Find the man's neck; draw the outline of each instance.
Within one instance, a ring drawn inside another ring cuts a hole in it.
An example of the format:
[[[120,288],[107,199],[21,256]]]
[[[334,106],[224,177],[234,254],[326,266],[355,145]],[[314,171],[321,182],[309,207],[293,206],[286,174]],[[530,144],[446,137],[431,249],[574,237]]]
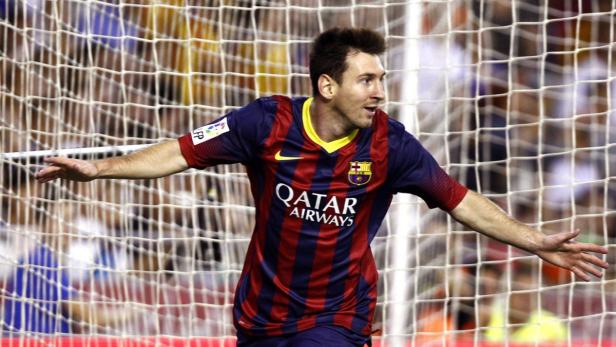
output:
[[[314,130],[320,139],[325,142],[331,142],[349,135],[355,129],[348,121],[345,116],[330,103],[318,96],[315,96],[310,108],[310,119]]]

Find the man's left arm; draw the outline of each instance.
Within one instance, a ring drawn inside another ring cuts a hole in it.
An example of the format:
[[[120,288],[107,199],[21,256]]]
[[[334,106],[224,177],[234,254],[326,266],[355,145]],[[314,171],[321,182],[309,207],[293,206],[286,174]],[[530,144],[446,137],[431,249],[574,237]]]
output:
[[[449,212],[455,219],[476,231],[495,239],[537,255],[548,262],[571,271],[578,277],[586,281],[590,280],[589,273],[597,277],[602,277],[602,271],[595,267],[608,268],[608,263],[588,252],[607,254],[607,248],[595,244],[579,243],[574,240],[579,234],[579,230],[563,232],[551,235],[547,235],[512,218],[487,198],[475,192],[469,190],[459,204]]]

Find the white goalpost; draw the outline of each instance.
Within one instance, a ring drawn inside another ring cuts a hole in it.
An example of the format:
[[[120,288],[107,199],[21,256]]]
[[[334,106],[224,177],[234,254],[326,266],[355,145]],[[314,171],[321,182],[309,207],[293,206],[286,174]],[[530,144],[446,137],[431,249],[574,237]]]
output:
[[[235,342],[231,314],[233,295],[253,228],[255,212],[245,168],[238,164],[185,172],[159,180],[110,180],[82,183],[55,181],[41,186],[31,176],[44,165],[42,158],[55,155],[94,159],[131,152],[165,140],[174,139],[259,97],[275,94],[297,96],[311,94],[307,64],[311,41],[318,33],[335,26],[369,27],[383,34],[389,47],[382,60],[387,73],[385,111],[405,125],[455,179],[491,198],[510,215],[547,233],[580,228],[580,240],[608,246],[607,262],[615,263],[616,224],[614,83],[613,60],[616,5],[615,1],[543,0],[210,0],[103,1],[0,0],[0,325],[2,346],[120,346],[232,346]],[[431,210],[419,198],[405,195],[395,197],[391,210],[371,246],[379,269],[378,295],[374,323],[374,346],[468,345],[561,343],[572,346],[616,344],[616,275],[612,265],[603,278],[584,283],[533,256],[490,240],[453,221],[443,211]],[[44,328],[31,326],[35,315],[44,320]]]

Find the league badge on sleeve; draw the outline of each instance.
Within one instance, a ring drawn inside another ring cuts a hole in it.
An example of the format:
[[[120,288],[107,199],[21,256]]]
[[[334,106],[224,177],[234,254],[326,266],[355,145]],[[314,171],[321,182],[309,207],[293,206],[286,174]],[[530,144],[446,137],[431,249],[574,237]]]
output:
[[[209,140],[222,134],[229,131],[229,128],[227,122],[227,118],[225,117],[217,122],[209,124],[194,130],[191,132],[193,145],[197,145],[204,142]]]
[[[357,185],[363,185],[369,182],[371,178],[372,174],[371,167],[372,162],[350,161],[350,168],[348,174],[348,178],[350,183]]]

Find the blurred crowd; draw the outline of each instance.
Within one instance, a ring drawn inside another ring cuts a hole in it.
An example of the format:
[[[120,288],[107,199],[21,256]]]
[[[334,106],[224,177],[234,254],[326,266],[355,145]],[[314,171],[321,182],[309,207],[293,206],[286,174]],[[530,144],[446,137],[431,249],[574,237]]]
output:
[[[614,169],[614,142],[616,138],[612,60],[614,29],[612,3],[593,1],[570,2],[525,1],[463,1],[426,5],[421,30],[418,82],[418,119],[414,125],[420,139],[451,172],[469,187],[484,193],[517,219],[537,227],[547,233],[581,228],[583,241],[612,246],[616,236],[614,187],[612,180]],[[422,283],[413,293],[421,305],[416,306],[411,324],[420,338],[443,341],[449,338],[477,338],[495,342],[520,342],[615,339],[610,319],[598,321],[594,315],[613,310],[611,288],[616,277],[613,269],[607,270],[603,281],[580,286],[567,271],[528,258],[528,254],[464,231],[464,226],[449,226],[442,217],[426,211],[426,240],[413,265],[441,265],[443,270],[418,270],[413,279]],[[611,248],[606,260],[612,263],[616,260]],[[401,94],[401,101],[410,99]],[[605,299],[608,306],[599,305]]]
[[[616,122],[612,51],[614,32],[612,5],[606,1],[480,0],[425,1],[416,36],[408,37],[408,5],[401,2],[322,0],[318,9],[308,0],[276,1],[204,1],[192,7],[179,0],[146,3],[21,0],[0,0],[0,149],[5,153],[67,148],[108,147],[151,143],[179,136],[261,96],[274,94],[307,95],[310,91],[307,64],[310,41],[318,32],[333,26],[368,26],[386,34],[389,50],[383,61],[388,72],[386,112],[401,118],[411,104],[419,114],[409,128],[454,177],[487,195],[516,218],[549,232],[581,228],[584,241],[612,246],[616,237],[614,185]],[[229,308],[251,229],[253,212],[248,184],[239,165],[224,166],[154,181],[36,184],[30,175],[42,165],[39,158],[0,160],[0,277],[3,313],[2,330],[8,335],[23,331],[36,332],[195,335],[232,335]],[[502,341],[507,335],[523,342],[543,336],[555,342],[573,338],[616,338],[608,317],[597,326],[593,314],[615,311],[609,304],[596,308],[616,282],[614,270],[608,270],[603,281],[581,286],[568,273],[526,258],[524,254],[489,241],[430,211],[426,211],[414,243],[422,250],[415,261],[415,308],[408,328],[420,338],[441,339],[445,331],[460,337]],[[391,231],[384,227],[374,246],[376,254]],[[380,299],[376,326],[387,321]],[[417,44],[417,53],[404,49],[412,37]],[[416,75],[417,93],[407,87]],[[37,311],[39,323],[25,323]],[[377,254],[377,259],[385,269],[388,261]]]

